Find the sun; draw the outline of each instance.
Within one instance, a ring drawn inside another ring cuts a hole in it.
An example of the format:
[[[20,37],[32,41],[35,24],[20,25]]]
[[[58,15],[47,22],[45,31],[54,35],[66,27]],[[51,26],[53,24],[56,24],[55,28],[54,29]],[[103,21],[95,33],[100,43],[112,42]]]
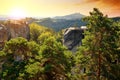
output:
[[[24,9],[19,8],[15,8],[10,11],[10,16],[16,18],[25,18],[27,15]]]

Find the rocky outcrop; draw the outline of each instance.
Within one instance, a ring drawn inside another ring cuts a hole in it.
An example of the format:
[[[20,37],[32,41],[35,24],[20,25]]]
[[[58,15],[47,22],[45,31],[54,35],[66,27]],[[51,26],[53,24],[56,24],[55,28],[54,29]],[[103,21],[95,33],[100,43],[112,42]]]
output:
[[[66,29],[65,28],[64,35],[64,39],[63,43],[67,48],[73,52],[75,52],[77,50],[77,46],[78,47],[82,44],[82,40],[84,37],[83,32],[84,34],[84,30],[87,28],[83,26],[80,28],[71,27]]]
[[[30,30],[26,21],[21,21],[23,20],[19,21],[21,20],[13,20],[9,22],[6,24],[6,25],[9,31],[10,37],[11,38],[22,37],[28,39],[29,39]]]
[[[30,30],[28,25],[26,21],[22,20],[10,20],[12,21],[8,21],[3,25],[4,24],[0,24],[0,48],[3,47],[5,41],[7,41],[11,39],[12,38],[21,37],[25,38],[29,40],[30,36],[29,38],[30,32]]]
[[[4,41],[8,40],[9,34],[8,36],[8,31],[7,27],[1,24],[0,25],[0,42],[4,42]]]
[[[9,35],[7,27],[1,24],[0,25],[0,49],[4,46],[4,42],[8,40],[9,36]]]

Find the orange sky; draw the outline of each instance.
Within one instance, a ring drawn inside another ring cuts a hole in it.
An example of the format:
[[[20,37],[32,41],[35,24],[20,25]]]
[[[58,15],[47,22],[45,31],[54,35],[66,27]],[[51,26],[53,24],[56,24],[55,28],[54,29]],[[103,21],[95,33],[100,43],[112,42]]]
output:
[[[61,16],[78,12],[85,15],[88,15],[91,10],[92,12],[92,9],[96,7],[97,8],[98,8],[105,14],[106,14],[111,17],[120,16],[120,0],[0,0],[0,15],[17,15],[16,9],[19,9],[17,10],[19,15],[32,16],[49,17],[57,16]]]
[[[111,17],[112,16],[120,16],[120,0],[81,0],[80,2],[75,5],[83,8],[83,9],[86,8],[86,12],[92,11],[91,10],[91,8],[95,7],[100,9],[104,14],[106,14]]]

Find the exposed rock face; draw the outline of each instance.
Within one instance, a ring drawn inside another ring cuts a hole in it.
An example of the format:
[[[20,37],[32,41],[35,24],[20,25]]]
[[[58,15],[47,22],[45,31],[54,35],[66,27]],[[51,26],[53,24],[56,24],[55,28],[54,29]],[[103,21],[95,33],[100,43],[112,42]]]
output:
[[[1,24],[0,25],[0,42],[4,42],[4,41],[8,40],[9,34],[8,36],[8,31],[7,27]]]
[[[82,40],[84,37],[83,32],[84,34],[84,30],[87,28],[83,27],[85,28],[81,28],[69,27],[71,28],[67,28],[64,32],[64,41],[63,42],[66,47],[73,52],[75,52],[77,50],[77,46],[78,47],[82,44]]]
[[[4,25],[0,24],[0,51],[4,45],[4,42],[8,40],[9,36],[8,30]]]
[[[29,40],[30,30],[28,24],[27,25],[26,21],[21,21],[23,20],[19,21],[21,20],[11,20],[13,21],[8,21],[7,23],[3,25],[4,24],[0,24],[0,49],[4,44],[4,42],[10,40],[12,38],[21,37],[25,38]]]
[[[10,38],[22,37],[28,39],[29,39],[30,30],[28,26],[27,22],[23,21],[21,21],[13,20],[15,21],[11,21],[6,25],[9,30],[10,36]]]

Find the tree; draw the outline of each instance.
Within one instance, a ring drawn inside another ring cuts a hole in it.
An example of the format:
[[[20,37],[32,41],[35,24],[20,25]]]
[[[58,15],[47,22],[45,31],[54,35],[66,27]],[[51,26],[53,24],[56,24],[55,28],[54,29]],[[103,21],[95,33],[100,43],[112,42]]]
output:
[[[46,32],[48,31],[41,33],[41,35],[39,36],[37,41],[39,45],[42,45],[46,39],[47,39],[52,36],[54,35],[50,32]]]
[[[52,36],[56,34],[52,29],[39,25],[36,23],[32,23],[28,26],[30,26],[30,33],[31,41],[34,41],[40,44],[44,41],[43,40],[49,36]]]
[[[46,76],[46,80],[68,80],[69,78],[68,74],[71,72],[71,68],[73,63],[73,58],[72,53],[68,52],[68,50],[66,50],[66,49],[59,41],[58,43],[54,37],[48,37],[50,38],[46,39],[41,47],[41,52],[39,53],[41,53],[43,57],[42,61],[43,65],[42,65],[44,68],[44,75]]]
[[[35,61],[34,63],[32,62],[30,63],[31,60],[35,60],[33,61],[37,60],[38,53],[40,48],[39,49],[39,45],[38,45],[34,42],[29,42],[25,39],[20,37],[19,38],[11,39],[10,41],[6,42],[5,46],[3,50],[4,53],[3,58],[5,55],[4,63],[3,61],[2,67],[2,71],[1,75],[2,79],[9,80],[7,79],[12,80],[18,79],[23,80],[29,79],[32,72],[30,74],[30,70],[29,73],[28,72],[27,74],[28,70],[27,71],[28,67],[25,67],[32,64],[35,64]],[[36,75],[35,71],[34,73],[34,77]],[[36,66],[32,67],[35,68],[35,67]]]
[[[0,72],[1,72],[1,79],[8,80],[43,80],[66,80],[70,79],[71,75],[71,69],[73,65],[74,61],[74,59],[71,52],[69,52],[59,41],[58,43],[54,36],[48,37],[44,36],[46,37],[41,37],[41,39],[43,38],[44,40],[40,47],[36,42],[32,41],[28,42],[26,39],[19,37],[20,38],[11,39],[10,41],[6,42],[4,49],[0,53],[1,53],[0,56],[1,57],[0,61],[3,61],[3,64],[1,64],[2,68]]]
[[[78,58],[77,60],[79,59],[82,61],[77,61],[79,62],[83,65],[83,64],[85,65],[86,63],[86,61],[89,61],[89,63],[88,65],[83,67],[84,69],[86,66],[87,71],[92,78],[92,80],[102,80],[104,77],[104,79],[113,80],[118,80],[120,79],[119,75],[120,71],[120,65],[119,67],[120,62],[119,60],[120,54],[119,56],[120,51],[119,47],[120,47],[119,43],[120,37],[119,38],[120,32],[120,24],[119,22],[115,22],[110,19],[108,19],[108,17],[103,15],[98,9],[94,8],[93,12],[90,12],[90,16],[87,17],[83,19],[83,20],[87,22],[87,29],[84,34],[85,36],[85,40],[84,38],[83,43],[79,50],[77,54]],[[85,63],[81,63],[82,62],[85,60],[83,60],[81,60],[87,58],[86,57],[86,54],[88,59],[86,60]],[[81,57],[78,56],[81,54],[83,54],[83,56]]]
[[[35,23],[32,23],[28,26],[30,26],[30,34],[31,40],[38,42],[37,41],[38,38],[43,31],[44,33],[46,28]]]

